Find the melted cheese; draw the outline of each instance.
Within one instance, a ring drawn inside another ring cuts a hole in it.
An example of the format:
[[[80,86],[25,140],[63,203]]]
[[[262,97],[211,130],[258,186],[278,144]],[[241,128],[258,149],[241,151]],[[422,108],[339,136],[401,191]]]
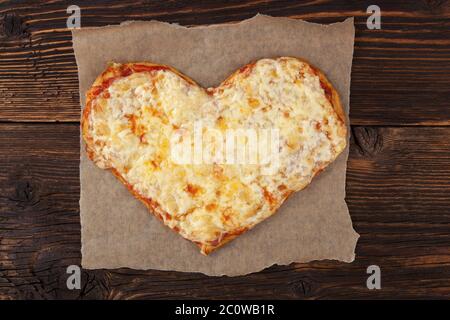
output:
[[[262,59],[242,73],[237,73],[218,88],[204,89],[190,83],[169,69],[135,73],[116,80],[92,102],[93,107],[87,119],[89,135],[92,139],[89,146],[93,153],[94,160],[100,167],[116,169],[135,191],[143,197],[155,200],[168,215],[162,217],[165,224],[177,230],[185,238],[200,243],[213,243],[226,234],[249,228],[271,215],[291,192],[300,190],[310,183],[315,173],[334,160],[346,145],[346,131],[344,123],[339,119],[321,87],[320,79],[309,65],[294,58]],[[171,137],[178,132],[192,132],[197,121],[202,121],[205,134],[212,129],[224,131],[231,129],[279,129],[279,165],[272,175],[262,174],[262,169],[270,165],[212,163],[206,164],[176,164],[170,157]]]

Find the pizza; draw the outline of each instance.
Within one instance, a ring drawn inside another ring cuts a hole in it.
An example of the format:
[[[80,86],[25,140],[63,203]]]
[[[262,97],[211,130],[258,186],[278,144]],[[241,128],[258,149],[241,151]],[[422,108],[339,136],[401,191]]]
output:
[[[252,62],[237,70],[217,87],[204,89],[188,77],[169,66],[150,63],[111,63],[95,81],[86,94],[86,104],[82,114],[81,129],[88,157],[100,168],[109,170],[157,217],[168,227],[197,245],[202,253],[206,255],[273,215],[290,195],[307,187],[314,177],[338,157],[345,148],[347,139],[346,118],[337,92],[322,72],[304,60],[292,57],[280,57]],[[174,156],[174,150],[181,151],[182,161]],[[274,151],[262,153],[262,149]],[[264,140],[268,135],[273,138]]]

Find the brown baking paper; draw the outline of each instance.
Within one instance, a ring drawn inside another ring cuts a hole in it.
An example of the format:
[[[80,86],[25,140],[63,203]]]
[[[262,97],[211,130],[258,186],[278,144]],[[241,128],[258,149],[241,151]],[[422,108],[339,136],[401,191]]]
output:
[[[285,265],[290,263],[324,259],[333,259],[348,262],[353,261],[356,243],[359,236],[353,229],[347,206],[345,202],[345,183],[348,148],[304,190],[293,195],[283,204],[278,213],[208,256],[201,255],[197,246],[186,240],[165,226],[155,217],[108,171],[100,169],[87,159],[82,144],[80,169],[81,183],[81,198],[80,202],[82,242],[82,266],[86,269],[127,267],[137,269],[152,269],[200,272],[209,275],[241,275],[258,271],[274,264]],[[78,67],[81,101],[84,106],[86,91],[110,61],[121,62],[146,61],[173,66],[205,87],[216,86],[236,69],[254,60],[267,57],[288,56],[303,57],[324,71],[339,93],[348,115],[351,65],[353,56],[354,30],[353,19],[330,25],[319,25],[298,20],[259,15],[239,23],[207,26],[189,28],[155,21],[145,22],[128,22],[119,26],[73,30],[73,43]]]

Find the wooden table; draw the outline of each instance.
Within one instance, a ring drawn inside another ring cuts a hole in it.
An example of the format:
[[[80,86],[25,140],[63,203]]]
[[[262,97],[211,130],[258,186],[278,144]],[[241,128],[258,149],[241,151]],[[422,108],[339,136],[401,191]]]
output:
[[[450,298],[450,1],[376,1],[382,12],[382,30],[368,30],[366,8],[374,1],[130,1],[126,6],[125,1],[0,1],[0,299],[49,298],[153,299],[158,298],[262,298],[266,299],[355,298]],[[71,43],[71,36],[66,27],[67,6],[75,3],[81,6],[81,26],[102,26],[127,20],[156,19],[188,25],[223,23],[242,20],[259,12],[275,16],[286,16],[321,23],[341,21],[350,16],[355,16],[356,37],[351,92],[351,116],[352,134],[347,176],[347,201],[356,231],[361,234],[356,251],[357,259],[351,264],[328,261],[272,267],[257,273],[239,277],[210,277],[200,274],[154,271],[136,271],[131,269],[82,271],[82,290],[67,290],[67,265],[80,264],[79,175],[79,104],[77,70]],[[374,264],[381,267],[381,290],[368,290],[366,268]]]

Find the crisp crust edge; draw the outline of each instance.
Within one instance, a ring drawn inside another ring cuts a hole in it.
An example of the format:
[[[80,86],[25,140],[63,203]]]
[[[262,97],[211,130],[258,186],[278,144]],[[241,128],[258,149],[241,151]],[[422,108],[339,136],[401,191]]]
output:
[[[120,68],[126,67],[131,69],[135,65],[140,65],[149,67],[162,68],[173,72],[193,85],[198,85],[195,81],[172,67],[165,65],[143,62],[137,62],[133,63],[118,64],[112,63],[98,76],[86,94],[86,102],[81,118],[81,131],[83,138],[86,143],[86,152],[90,160],[95,162],[94,152],[90,145],[93,141],[92,137],[88,134],[88,118],[92,108],[92,103],[98,96],[98,87],[111,79],[117,78],[121,78]],[[338,92],[320,69],[314,66],[304,59],[295,57],[280,57],[280,59],[284,58],[288,58],[296,59],[310,66],[313,71],[319,78],[321,85],[325,92],[327,97],[338,117],[344,125],[345,131],[344,137],[347,133],[345,111],[344,111]],[[239,229],[222,235],[212,243],[203,243],[186,238],[175,228],[168,227],[179,234],[184,238],[194,243],[199,247],[202,254],[207,255],[231,241],[243,233],[253,228],[257,223],[251,226]],[[121,181],[132,194],[136,198],[142,202],[149,210],[152,214],[162,221],[165,225],[163,216],[167,217],[170,216],[166,211],[162,209],[159,203],[153,199],[144,197],[137,192],[132,187],[115,168],[110,167],[108,168],[120,182]],[[238,69],[229,76],[218,86],[215,89],[232,83],[238,75],[250,71],[257,61],[249,63]],[[281,205],[287,197],[275,205],[270,215],[273,216]],[[313,172],[311,180],[325,168],[329,163]],[[293,193],[300,191],[307,187],[311,182],[297,190],[291,192],[288,196]]]

